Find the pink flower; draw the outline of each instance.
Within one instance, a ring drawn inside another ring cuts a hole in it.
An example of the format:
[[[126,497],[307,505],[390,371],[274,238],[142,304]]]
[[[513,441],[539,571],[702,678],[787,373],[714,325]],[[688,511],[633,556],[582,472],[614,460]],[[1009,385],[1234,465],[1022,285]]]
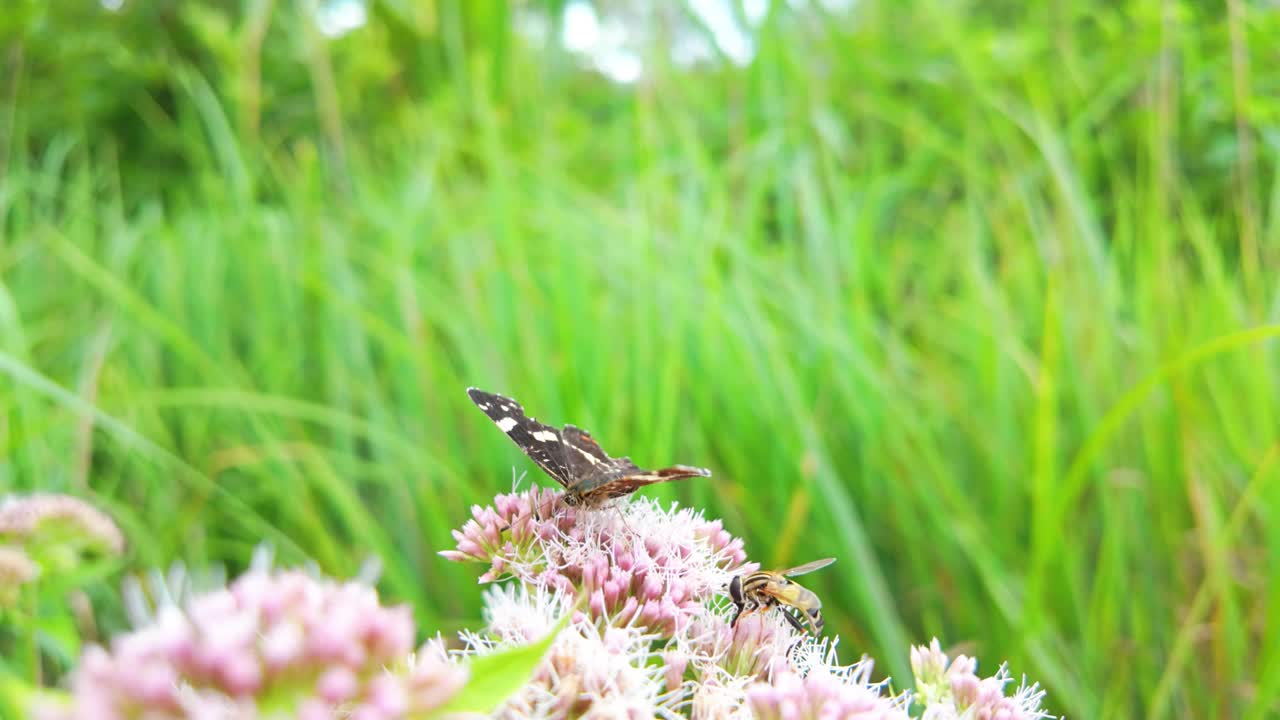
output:
[[[492,507],[473,507],[471,520],[453,533],[457,549],[440,553],[449,559],[487,562],[491,567],[479,580],[487,583],[507,575],[534,587],[586,595],[591,616],[607,618],[617,626],[635,622],[669,636],[690,622],[705,600],[722,593],[732,574],[752,570],[756,566],[747,564],[742,542],[724,530],[720,521],[709,521],[690,509],[664,508],[648,498],[626,498],[600,509],[571,508],[560,502],[558,492],[538,489],[496,497]]]
[[[769,682],[755,683],[747,688],[748,701],[756,717],[798,720],[847,718],[861,720],[909,720],[907,709],[911,699],[909,693],[884,695],[887,682],[874,683],[870,680],[873,664],[868,658],[847,666],[839,664],[836,648],[839,639],[816,639],[805,635],[788,651],[789,669],[775,674]]]
[[[755,717],[767,720],[777,719],[796,720],[909,720],[909,716],[899,700],[881,695],[879,686],[850,681],[826,671],[816,670],[804,676],[791,672],[781,674],[771,683],[757,683],[747,689],[748,702]]]
[[[731,627],[725,613],[710,609],[697,615],[680,638],[682,647],[693,659],[695,667],[704,671],[711,666],[727,671],[730,675],[762,680],[771,677],[774,672],[790,669],[788,653],[802,638],[776,614],[758,613],[744,618]]]
[[[664,671],[652,646],[656,637],[634,626],[620,627],[597,624],[580,616],[556,638],[528,685],[521,689],[498,710],[494,717],[512,720],[534,717],[651,718],[659,716],[658,709],[663,706]]]
[[[39,569],[21,549],[13,547],[0,545],[0,588],[8,588],[23,584],[32,580],[38,575]]]
[[[576,510],[560,502],[563,492],[536,487],[528,491],[495,496],[493,507],[471,506],[472,517],[460,530],[451,531],[458,547],[451,551],[440,551],[440,555],[454,561],[468,561],[491,562],[491,569],[480,581],[489,582],[497,579],[506,573],[504,557],[514,555],[523,556],[525,552],[536,549],[533,545],[539,538],[567,531],[573,527],[576,517]]]
[[[25,496],[9,496],[0,502],[0,539],[7,539],[25,545],[47,541],[117,554],[124,549],[124,537],[112,519],[88,503],[72,496],[55,494],[34,494]]]
[[[690,720],[753,720],[754,716],[747,702],[746,688],[755,681],[749,676],[737,676],[714,667],[703,674],[697,683],[693,684],[690,705]]]
[[[416,654],[409,657],[407,674],[401,683],[383,683],[374,687],[371,700],[376,705],[389,709],[394,706],[394,694],[402,691],[405,696],[402,701],[407,709],[411,709],[416,713],[425,713],[439,708],[452,698],[463,686],[468,678],[467,670],[450,659],[441,639],[437,638],[427,642]]]
[[[331,717],[340,710],[351,717],[392,718],[438,706],[465,682],[466,671],[445,660],[443,650],[431,645],[423,649],[418,662],[406,664],[416,631],[407,606],[383,607],[370,586],[317,579],[297,571],[280,572],[250,571],[227,588],[193,597],[184,608],[164,606],[152,624],[113,639],[110,651],[95,646],[87,650],[72,680],[72,706],[45,717],[144,718],[251,717],[261,708],[293,708],[300,717]],[[239,708],[233,716],[223,713],[229,708]]]
[[[952,661],[942,651],[939,642],[935,637],[928,647],[912,646],[910,657],[917,688],[917,696],[925,708],[923,717],[933,720],[951,720],[959,717],[968,720],[1034,720],[1053,717],[1039,707],[1046,693],[1036,683],[1028,686],[1024,680],[1012,696],[1005,696],[1005,686],[1013,680],[1003,664],[994,676],[980,679],[976,673],[977,660],[961,654]]]

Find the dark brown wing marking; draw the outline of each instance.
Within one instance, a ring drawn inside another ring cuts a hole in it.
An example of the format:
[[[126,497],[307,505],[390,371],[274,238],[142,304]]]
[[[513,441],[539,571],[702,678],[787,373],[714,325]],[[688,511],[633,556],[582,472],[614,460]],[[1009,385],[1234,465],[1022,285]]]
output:
[[[648,485],[693,477],[708,477],[711,473],[706,469],[680,465],[655,471],[642,470],[627,462],[639,473],[629,473],[620,477],[605,480],[594,486],[580,491],[586,499],[598,498],[609,499],[624,496]]]
[[[581,491],[583,483],[602,482],[609,478],[626,474],[630,470],[640,471],[626,458],[614,459],[607,454],[587,431],[572,425],[565,425],[562,435],[566,463],[571,477],[577,480],[573,488]]]
[[[576,483],[570,464],[566,461],[566,452],[561,431],[526,415],[521,405],[510,398],[469,387],[467,393],[471,400],[529,457],[545,472],[563,486],[570,487]]]
[[[647,485],[691,477],[706,477],[712,475],[708,469],[681,465],[651,471],[639,467],[627,457],[611,458],[587,431],[572,425],[559,430],[527,416],[519,403],[512,399],[469,387],[468,396],[516,445],[548,474],[570,492],[588,502],[621,497]]]

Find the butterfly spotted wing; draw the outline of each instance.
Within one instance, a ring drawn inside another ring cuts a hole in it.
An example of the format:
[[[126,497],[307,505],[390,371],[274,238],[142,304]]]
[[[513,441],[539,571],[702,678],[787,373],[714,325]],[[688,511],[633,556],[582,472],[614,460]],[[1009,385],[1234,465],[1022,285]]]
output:
[[[711,471],[701,468],[679,465],[654,471],[638,467],[627,457],[611,458],[587,431],[569,424],[561,431],[527,416],[520,404],[509,398],[470,387],[467,395],[523,451],[550,476],[566,488],[574,499],[592,503],[623,496],[649,484],[697,476],[709,476]]]
[[[481,410],[528,456],[545,472],[563,486],[570,488],[573,480],[561,436],[561,431],[526,415],[521,405],[509,398],[470,387],[467,392],[474,404]]]

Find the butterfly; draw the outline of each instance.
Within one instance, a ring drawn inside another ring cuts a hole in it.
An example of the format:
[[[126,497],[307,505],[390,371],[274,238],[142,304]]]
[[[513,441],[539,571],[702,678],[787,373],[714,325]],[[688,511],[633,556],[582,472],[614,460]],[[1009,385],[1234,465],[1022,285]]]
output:
[[[711,471],[681,464],[654,471],[640,468],[627,457],[613,458],[606,453],[587,431],[568,424],[562,430],[542,423],[526,415],[522,406],[513,399],[473,388],[466,390],[470,399],[527,455],[545,472],[566,489],[564,500],[567,505],[597,506],[611,499],[625,496],[646,485],[692,477],[710,477]]]

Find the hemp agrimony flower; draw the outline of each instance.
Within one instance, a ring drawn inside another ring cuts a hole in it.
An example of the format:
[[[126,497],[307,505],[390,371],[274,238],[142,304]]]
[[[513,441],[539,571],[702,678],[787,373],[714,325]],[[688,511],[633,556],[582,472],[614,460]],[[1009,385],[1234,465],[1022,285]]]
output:
[[[1001,691],[1007,675],[977,681],[958,658],[945,684],[935,676],[948,671],[946,660],[913,649],[919,695],[892,692],[887,681],[871,681],[872,660],[842,665],[836,651],[838,641],[799,632],[777,612],[758,612],[729,623],[735,609],[728,596],[729,581],[758,568],[747,560],[742,542],[725,531],[721,523],[688,509],[664,508],[652,499],[628,497],[603,508],[570,507],[561,502],[559,491],[536,489],[497,496],[490,507],[473,507],[472,518],[454,534],[456,548],[440,553],[450,559],[488,564],[480,582],[511,580],[484,593],[486,627],[461,633],[464,655],[483,655],[519,646],[547,633],[569,617],[529,684],[499,708],[496,718],[644,717],[821,719],[848,718],[907,720],[913,699],[923,700],[926,717],[974,720],[1047,717],[1036,709],[1043,694],[1036,685],[1006,699]]]
[[[834,666],[834,647],[797,632],[777,613],[754,613],[731,626],[733,608],[727,593],[731,579],[758,569],[747,561],[741,540],[730,535],[720,523],[691,510],[662,506],[649,498],[627,498],[601,509],[573,508],[557,502],[558,493],[536,489],[497,497],[491,507],[473,508],[472,519],[454,535],[458,547],[441,554],[450,559],[488,563],[482,583],[509,576],[514,583],[485,593],[487,629],[462,634],[468,653],[492,652],[543,634],[568,613],[575,613],[530,684],[501,710],[499,717],[749,717],[750,708],[786,707],[810,686],[807,706],[824,718],[847,707],[881,713],[867,717],[903,718],[907,696],[883,695],[884,686],[868,682],[869,662],[862,673]],[[815,677],[809,684],[776,686],[779,678],[807,675]],[[586,598],[582,613],[571,607],[573,597]],[[550,513],[529,515],[534,507],[552,508]],[[783,695],[770,695],[765,689],[782,687]]]
[[[0,547],[16,548],[46,571],[56,571],[76,566],[85,552],[97,552],[115,555],[123,551],[124,537],[112,519],[101,511],[84,501],[68,495],[52,494],[33,494],[24,496],[13,495],[0,499]]]
[[[0,545],[0,607],[10,605],[16,601],[19,594],[19,586],[35,579],[39,573],[39,568],[21,549]]]
[[[135,582],[127,602],[140,628],[86,652],[73,675],[68,702],[40,707],[38,716],[50,720],[148,720],[273,718],[383,720],[430,717],[438,710],[477,709],[503,720],[584,718],[826,720],[908,720],[913,700],[928,720],[1034,720],[1051,716],[1038,708],[1045,692],[1025,683],[1010,697],[1003,692],[1010,679],[1004,666],[993,678],[979,678],[972,658],[948,659],[937,642],[910,651],[917,692],[892,690],[888,680],[872,681],[872,660],[840,664],[836,638],[819,638],[797,629],[778,612],[755,612],[730,623],[737,609],[728,594],[731,579],[755,571],[739,540],[701,513],[630,496],[603,508],[566,506],[557,491],[537,489],[498,496],[453,534],[457,546],[440,554],[452,560],[486,564],[481,583],[506,579],[483,592],[483,627],[458,633],[461,647],[450,651],[441,637],[413,650],[415,631],[408,607],[382,605],[370,584],[328,581],[300,571],[271,571],[269,558],[226,587],[177,567],[164,578],[154,574],[150,590]],[[0,546],[0,572],[21,579],[36,572],[9,549]],[[496,676],[478,668],[506,668],[501,693],[467,683],[474,668],[477,679]],[[9,538],[39,525],[9,514]],[[57,513],[21,517],[71,517],[63,504]]]
[[[1005,696],[1004,687],[1013,680],[1003,664],[994,677],[980,678],[976,675],[977,660],[961,654],[951,661],[942,650],[939,642],[935,637],[928,647],[912,646],[910,657],[917,688],[917,696],[926,707],[922,717],[931,720],[1033,720],[1053,717],[1039,707],[1046,693],[1037,684],[1027,685],[1024,680],[1012,696]]]
[[[381,606],[373,588],[362,584],[325,581],[297,571],[272,573],[256,570],[242,576],[226,588],[195,596],[184,606],[169,605],[160,609],[154,623],[114,639],[109,650],[95,646],[86,651],[73,677],[70,705],[41,708],[44,718],[86,718],[91,720],[193,718],[252,718],[284,715],[305,718],[349,717],[370,720],[397,718],[431,709],[446,701],[466,680],[466,671],[448,660],[442,646],[430,643],[411,659],[415,627],[407,606]]]
[[[452,560],[488,562],[489,569],[479,580],[489,583],[507,575],[530,586],[588,596],[592,617],[607,617],[617,625],[635,622],[669,636],[692,620],[704,600],[723,592],[733,574],[755,569],[747,563],[742,541],[725,532],[720,521],[709,521],[690,509],[664,508],[648,497],[622,501],[603,509],[572,508],[559,503],[557,491],[537,489],[496,497],[493,507],[473,507],[471,520],[453,534],[458,547],[440,554]],[[538,507],[554,508],[547,517],[539,517],[532,513]]]

